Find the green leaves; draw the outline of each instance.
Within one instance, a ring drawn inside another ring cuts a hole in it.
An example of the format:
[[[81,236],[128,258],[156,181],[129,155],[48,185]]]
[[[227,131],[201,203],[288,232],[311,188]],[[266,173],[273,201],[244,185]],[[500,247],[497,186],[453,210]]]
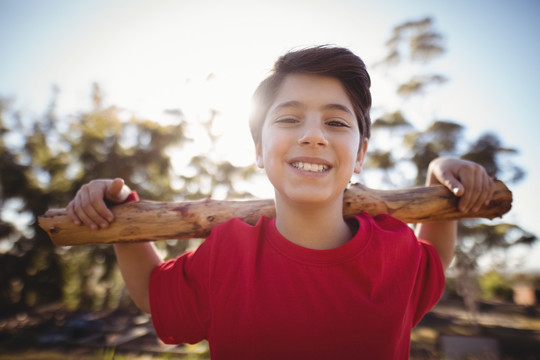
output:
[[[403,99],[399,107],[389,109],[373,122],[373,134],[366,160],[366,180],[379,173],[379,183],[370,183],[371,188],[386,185],[399,186],[424,185],[429,163],[438,156],[449,156],[460,157],[483,165],[490,175],[498,178],[509,184],[515,183],[524,177],[525,171],[513,161],[512,156],[518,153],[517,149],[504,145],[498,134],[487,132],[473,139],[467,138],[466,127],[456,121],[433,118],[425,129],[415,129],[408,116],[416,110],[408,106],[413,97],[419,95],[414,101],[429,101],[428,95],[432,90],[448,81],[447,77],[436,72],[429,68],[430,63],[445,53],[445,40],[443,35],[435,29],[434,22],[430,17],[401,23],[394,28],[390,38],[386,43],[387,55],[377,64],[376,68],[384,66],[385,74],[394,80],[396,93]],[[515,224],[477,221],[460,222],[455,264],[458,271],[476,269],[479,257],[519,244],[531,244],[536,241],[536,236]]]
[[[59,90],[54,88],[51,104],[43,115],[31,116],[11,108],[9,101],[0,99],[0,289],[0,308],[7,309],[63,300],[73,309],[94,309],[117,306],[122,298],[121,281],[111,247],[85,246],[66,248],[54,248],[45,234],[33,223],[23,220],[43,214],[47,208],[65,207],[82,185],[96,178],[122,178],[145,199],[167,201],[194,198],[200,199],[214,195],[216,191],[225,196],[237,198],[250,195],[236,189],[238,182],[247,181],[255,172],[254,166],[234,167],[229,161],[217,160],[216,151],[202,148],[186,135],[189,128],[199,126],[186,120],[181,110],[166,110],[170,120],[166,125],[149,119],[139,118],[115,106],[105,106],[100,86],[93,84],[92,109],[71,114],[56,114]],[[189,243],[172,241],[159,244],[169,258],[183,251]],[[213,132],[213,125],[217,112],[212,111],[208,122],[199,127],[213,143],[219,138]],[[173,173],[172,156],[188,157],[184,162],[188,165],[177,174]],[[16,208],[9,204],[21,204]],[[27,215],[18,216],[17,211]],[[179,178],[182,188],[178,188]]]

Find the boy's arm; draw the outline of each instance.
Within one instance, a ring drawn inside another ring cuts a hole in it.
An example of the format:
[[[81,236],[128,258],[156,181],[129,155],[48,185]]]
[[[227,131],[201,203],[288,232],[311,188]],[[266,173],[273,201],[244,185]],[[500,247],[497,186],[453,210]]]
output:
[[[114,245],[115,252],[120,270],[129,293],[135,304],[144,312],[150,313],[149,290],[149,286],[150,276],[154,268],[163,261],[159,256],[153,243],[147,242],[145,243],[119,244]]]
[[[451,158],[437,158],[430,163],[426,180],[426,186],[442,184],[449,188],[455,195],[461,198],[458,207],[461,212],[477,211],[484,204],[488,204],[494,192],[494,183],[483,167],[477,164],[466,160]],[[457,221],[438,221],[436,222],[428,222],[419,224],[417,228],[417,237],[431,243],[436,249],[439,255],[444,269],[447,269],[451,262],[454,254],[454,248],[457,235]]]
[[[88,225],[93,231],[102,228],[107,228],[114,219],[114,215],[108,208],[105,201],[116,203],[123,203],[127,198],[131,191],[122,179],[102,179],[94,180],[87,184],[82,186],[75,197],[66,208],[68,216],[74,223]],[[148,292],[150,275],[153,269],[162,262],[153,244],[149,243],[134,243],[132,244],[115,244],[114,247],[119,267],[129,292],[136,305],[143,311],[149,313],[150,309]]]

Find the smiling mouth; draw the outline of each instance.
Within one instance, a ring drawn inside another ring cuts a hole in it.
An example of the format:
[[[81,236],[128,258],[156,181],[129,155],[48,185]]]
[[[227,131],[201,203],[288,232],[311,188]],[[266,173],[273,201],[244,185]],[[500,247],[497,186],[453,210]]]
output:
[[[299,169],[300,170],[312,172],[323,172],[329,169],[329,166],[321,164],[316,164],[304,162],[293,162],[291,165],[295,168]]]

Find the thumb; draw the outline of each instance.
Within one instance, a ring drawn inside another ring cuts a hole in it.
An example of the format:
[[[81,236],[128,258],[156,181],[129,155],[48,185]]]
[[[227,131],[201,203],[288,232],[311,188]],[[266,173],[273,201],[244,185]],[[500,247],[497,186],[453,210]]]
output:
[[[449,175],[443,182],[446,187],[456,196],[462,196],[464,193],[464,187],[458,179],[451,175]]]
[[[115,178],[110,184],[107,188],[106,193],[106,198],[109,200],[116,202],[122,202],[127,195],[123,193],[124,185],[124,180],[120,178]]]

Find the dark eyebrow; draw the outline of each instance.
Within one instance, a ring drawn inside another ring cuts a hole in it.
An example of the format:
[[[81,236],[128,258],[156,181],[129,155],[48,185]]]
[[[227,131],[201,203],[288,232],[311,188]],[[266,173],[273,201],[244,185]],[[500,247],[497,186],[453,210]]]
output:
[[[284,108],[305,108],[305,105],[300,102],[292,100],[293,101],[288,101],[277,105],[273,108],[270,111],[274,113]],[[355,117],[355,115],[353,111],[346,106],[341,104],[335,103],[330,103],[330,104],[323,105],[322,110],[337,110],[342,111],[354,117]]]
[[[332,103],[324,106],[323,107],[324,110],[339,110],[345,112],[354,117],[355,115],[353,111],[346,106],[341,104],[336,103]]]
[[[277,105],[271,109],[271,112],[274,113],[284,108],[301,108],[305,107],[302,103],[292,100],[294,101],[288,101]]]

